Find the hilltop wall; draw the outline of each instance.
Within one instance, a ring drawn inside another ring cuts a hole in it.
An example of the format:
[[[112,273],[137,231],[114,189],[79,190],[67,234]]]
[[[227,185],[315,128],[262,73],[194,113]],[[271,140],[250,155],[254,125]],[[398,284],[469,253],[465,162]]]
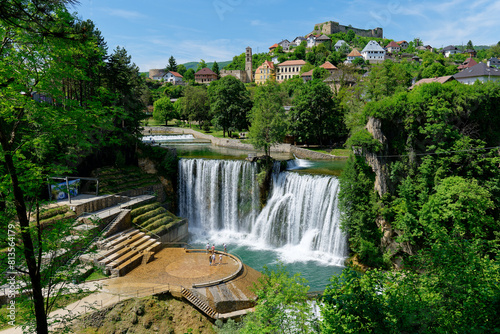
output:
[[[342,32],[346,33],[350,30],[354,30],[355,34],[363,37],[370,37],[383,38],[383,29],[379,27],[372,29],[361,29],[348,26],[341,25],[337,22],[331,21],[322,23],[316,24],[314,30],[315,32],[320,33],[327,35]]]

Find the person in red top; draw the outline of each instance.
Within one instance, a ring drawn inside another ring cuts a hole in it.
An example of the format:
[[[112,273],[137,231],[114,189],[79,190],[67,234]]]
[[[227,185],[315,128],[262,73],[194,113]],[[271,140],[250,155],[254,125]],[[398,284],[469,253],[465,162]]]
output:
[[[212,252],[214,255],[215,251],[215,246],[213,243],[212,248]]]

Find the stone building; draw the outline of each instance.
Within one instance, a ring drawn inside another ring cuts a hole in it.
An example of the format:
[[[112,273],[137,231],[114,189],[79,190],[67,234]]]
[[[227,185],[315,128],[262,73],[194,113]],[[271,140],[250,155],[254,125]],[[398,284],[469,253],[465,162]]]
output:
[[[322,23],[316,24],[314,29],[314,33],[320,33],[328,35],[341,32],[346,33],[350,30],[353,30],[356,35],[364,37],[383,38],[383,29],[379,27],[372,29],[361,29],[348,26],[341,25],[337,22],[331,21]]]
[[[245,59],[245,70],[221,70],[220,73],[220,78],[230,75],[235,77],[239,80],[244,83],[249,83],[253,81],[253,77],[252,56],[252,49],[249,47],[246,48]]]

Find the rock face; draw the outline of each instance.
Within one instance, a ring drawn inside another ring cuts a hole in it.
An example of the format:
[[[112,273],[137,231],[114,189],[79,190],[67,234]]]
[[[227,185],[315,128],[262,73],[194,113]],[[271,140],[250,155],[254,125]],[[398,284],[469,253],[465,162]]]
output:
[[[376,175],[375,184],[375,189],[378,193],[380,197],[389,191],[390,183],[388,175],[389,175],[388,171],[387,162],[385,158],[379,156],[378,154],[370,152],[365,152],[365,158],[367,162],[372,168]],[[376,118],[370,118],[366,126],[367,131],[371,133],[374,138],[383,144],[384,150],[381,152],[385,152],[387,146],[386,142],[387,140],[383,133],[381,129],[382,125],[381,120]]]

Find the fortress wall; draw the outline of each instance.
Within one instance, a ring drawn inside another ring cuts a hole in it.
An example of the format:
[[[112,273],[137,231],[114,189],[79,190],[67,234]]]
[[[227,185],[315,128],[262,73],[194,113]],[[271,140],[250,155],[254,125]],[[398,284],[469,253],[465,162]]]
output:
[[[352,30],[358,35],[364,37],[368,37],[383,38],[383,29],[379,27],[372,29],[362,29],[341,25],[337,22],[331,21],[320,23],[315,25],[315,32],[320,30],[323,34],[327,35],[341,32],[346,33],[350,30]]]

